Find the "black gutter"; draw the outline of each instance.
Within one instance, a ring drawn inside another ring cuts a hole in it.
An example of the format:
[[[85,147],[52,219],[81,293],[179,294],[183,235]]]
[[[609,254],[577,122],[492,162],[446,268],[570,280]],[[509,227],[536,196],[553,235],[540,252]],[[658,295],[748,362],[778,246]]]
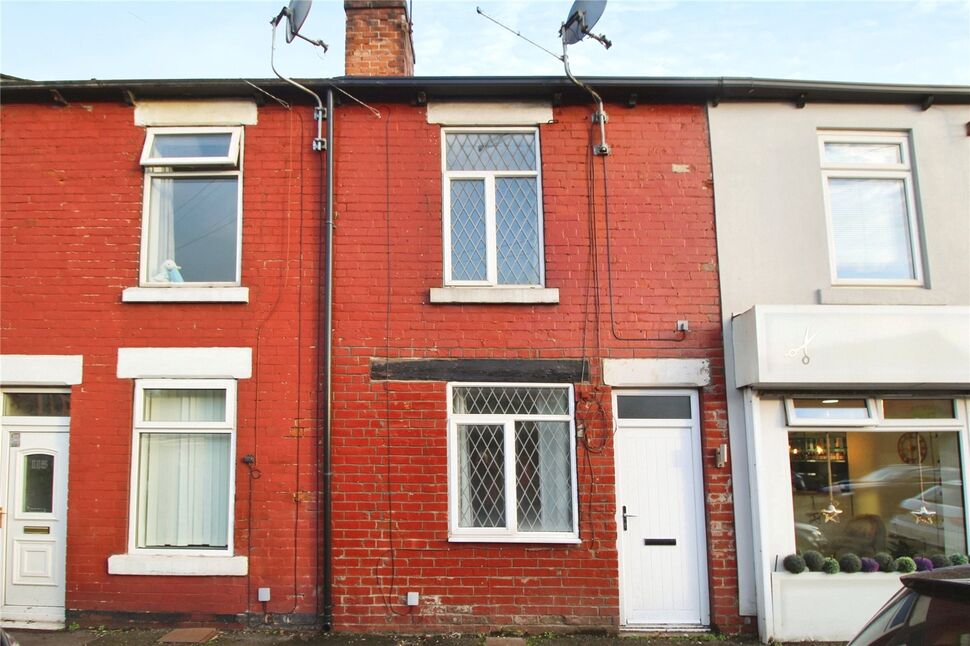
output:
[[[722,101],[817,103],[907,104],[924,106],[928,104],[970,104],[970,86],[907,85],[806,81],[723,77],[717,78],[583,77],[582,79],[610,102],[627,102],[634,92],[638,103],[718,103]],[[589,97],[564,77],[339,77],[331,79],[301,79],[300,83],[320,93],[336,85],[364,99],[417,103],[429,100],[470,99],[532,99],[568,103],[586,103]],[[4,78],[0,83],[0,103],[51,102],[55,91],[68,102],[140,99],[189,99],[231,97],[255,97],[261,102],[265,97],[246,80],[234,79],[44,81],[40,82]],[[253,84],[278,96],[299,102],[300,94],[276,78],[252,80]]]

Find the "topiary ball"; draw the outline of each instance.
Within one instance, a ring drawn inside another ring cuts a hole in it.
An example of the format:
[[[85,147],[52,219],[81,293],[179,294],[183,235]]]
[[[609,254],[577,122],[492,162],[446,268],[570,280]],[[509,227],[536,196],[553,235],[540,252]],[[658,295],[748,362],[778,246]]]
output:
[[[847,553],[840,557],[838,561],[841,571],[848,573],[858,573],[862,568],[862,563],[860,558],[855,554],[851,553]]]
[[[967,555],[954,553],[956,554],[950,555],[949,560],[952,565],[967,565],[970,560]]]
[[[916,571],[916,564],[913,558],[904,556],[897,559],[896,558],[895,565],[897,571],[904,574]]]
[[[839,562],[835,559],[830,557],[824,559],[822,566],[822,571],[827,574],[834,574],[839,572],[840,570]]]
[[[809,550],[803,553],[803,558],[808,569],[813,572],[817,572],[822,571],[822,568],[825,558],[819,551]]]
[[[934,569],[949,567],[951,563],[948,557],[941,553],[937,553],[929,556],[929,558],[932,563]]]
[[[862,572],[866,573],[870,573],[879,571],[880,567],[878,562],[874,558],[866,557],[862,557],[861,562]]]
[[[917,571],[929,571],[934,569],[931,559],[921,556],[914,559]]]
[[[783,561],[783,566],[789,573],[798,574],[806,570],[806,565],[805,560],[800,554],[789,554]]]
[[[874,559],[879,564],[879,571],[884,572],[895,572],[897,568],[895,560],[888,552],[879,552],[875,554]]]

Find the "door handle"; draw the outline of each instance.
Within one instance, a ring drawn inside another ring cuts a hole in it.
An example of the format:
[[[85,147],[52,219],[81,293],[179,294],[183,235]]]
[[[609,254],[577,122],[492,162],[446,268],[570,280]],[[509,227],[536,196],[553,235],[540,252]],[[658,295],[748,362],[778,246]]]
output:
[[[627,531],[628,528],[627,519],[631,517],[637,517],[637,514],[627,514],[627,508],[624,504],[622,507],[622,523],[623,531]]]

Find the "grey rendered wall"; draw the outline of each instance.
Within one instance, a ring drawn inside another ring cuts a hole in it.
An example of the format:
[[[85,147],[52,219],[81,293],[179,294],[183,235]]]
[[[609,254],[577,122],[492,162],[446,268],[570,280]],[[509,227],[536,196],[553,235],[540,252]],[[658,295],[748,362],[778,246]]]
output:
[[[970,138],[967,130],[970,119],[970,106],[934,106],[924,112],[918,106],[809,104],[800,109],[788,103],[723,103],[709,109],[726,367],[733,468],[742,614],[756,614],[751,518],[743,403],[734,379],[731,317],[757,304],[865,304],[970,305]],[[832,287],[830,271],[828,237],[819,164],[817,131],[834,129],[901,131],[910,133],[926,280],[924,287]]]

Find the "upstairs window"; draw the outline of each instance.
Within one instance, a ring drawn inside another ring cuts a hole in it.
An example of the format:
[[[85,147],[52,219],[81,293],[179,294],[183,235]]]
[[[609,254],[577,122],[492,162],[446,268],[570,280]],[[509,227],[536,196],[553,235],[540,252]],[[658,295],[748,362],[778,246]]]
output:
[[[445,284],[455,286],[542,286],[543,280],[541,194],[539,136],[536,128],[488,130],[445,129],[443,138],[444,185],[443,190]]]
[[[240,281],[241,211],[241,150],[242,128],[223,127],[219,128],[149,128],[140,162],[145,168],[145,191],[140,282],[142,286],[236,286]]]
[[[922,267],[910,152],[909,139],[904,134],[850,133],[821,133],[820,138],[820,151],[827,212],[829,221],[832,274],[835,282],[845,284],[922,284]]]

